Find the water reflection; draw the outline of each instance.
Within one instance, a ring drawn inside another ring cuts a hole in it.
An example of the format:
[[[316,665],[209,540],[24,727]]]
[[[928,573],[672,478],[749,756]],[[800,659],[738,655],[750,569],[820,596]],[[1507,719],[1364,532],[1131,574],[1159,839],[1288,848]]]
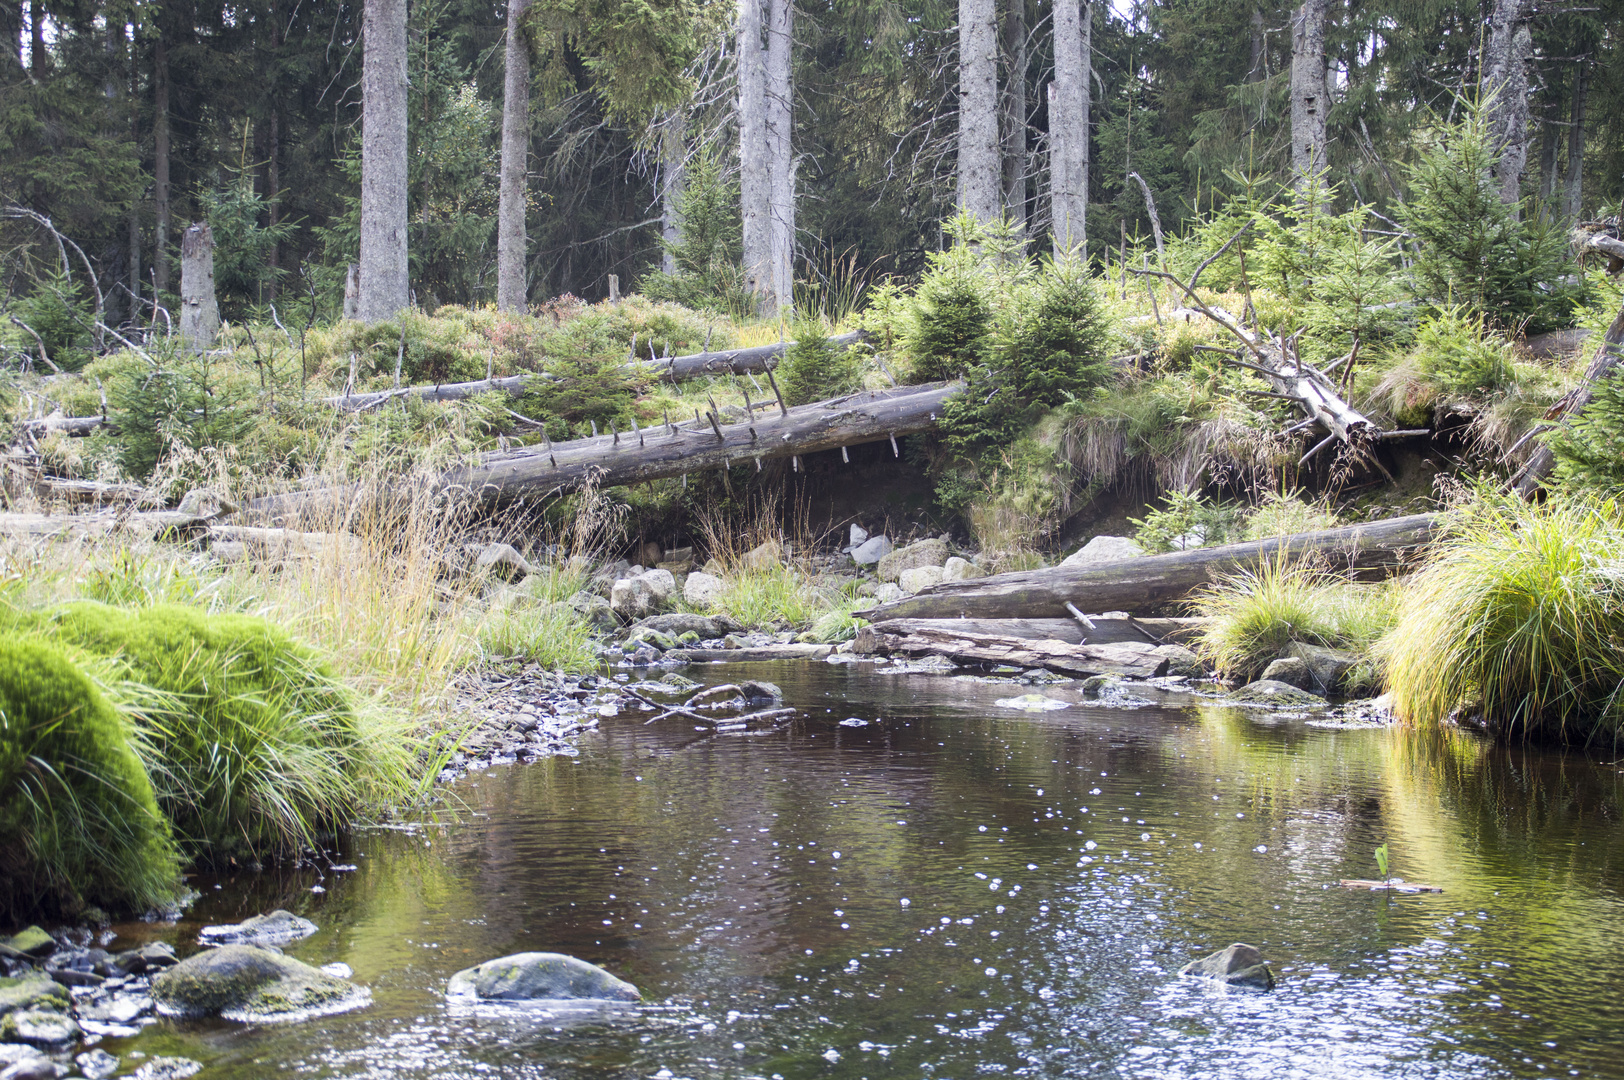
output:
[[[1008,685],[929,676],[893,676],[814,665],[767,671],[811,717],[783,734],[702,738],[682,726],[611,722],[574,758],[488,770],[459,785],[460,823],[361,834],[343,858],[357,870],[201,884],[198,924],[284,905],[317,921],[323,932],[288,950],[313,964],[343,960],[375,994],[371,1009],[288,1028],[164,1024],[112,1050],[183,1054],[208,1062],[212,1075],[683,1077],[1427,1076],[1624,1075],[1612,1047],[1623,1016],[1610,982],[1621,940],[1619,770],[1570,755],[1495,750],[1464,736],[1422,739],[1383,730],[1337,730],[1173,700],[1167,708],[1116,710],[1089,705],[1064,686],[1044,690],[1072,707],[1040,715],[995,707]],[[455,1014],[438,993],[451,972],[500,954],[546,949],[575,953],[639,985],[652,1005],[615,1018],[516,1011]],[[1274,994],[1229,990],[1173,975],[1185,961],[1240,939],[1261,945],[1282,979]],[[1388,843],[1396,875],[1444,886],[1443,895],[1392,897],[1337,888],[1339,878],[1375,876],[1373,848]]]

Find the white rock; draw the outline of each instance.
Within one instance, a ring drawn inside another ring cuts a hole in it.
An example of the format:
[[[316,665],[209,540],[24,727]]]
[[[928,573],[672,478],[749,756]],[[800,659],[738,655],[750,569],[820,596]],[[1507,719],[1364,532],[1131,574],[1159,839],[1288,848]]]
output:
[[[851,555],[857,565],[863,566],[876,564],[894,549],[890,540],[885,535],[880,535],[869,538],[852,550]]]
[[[876,600],[881,603],[886,603],[901,599],[905,595],[899,585],[887,582],[878,586],[874,595]]]
[[[661,604],[667,603],[676,593],[676,584],[674,576],[669,570],[655,568],[645,572],[639,576],[642,581],[646,582],[655,594],[656,603]]]
[[[849,549],[854,550],[860,546],[869,539],[870,534],[865,530],[855,523],[850,526],[850,538]]]
[[[776,539],[769,539],[743,555],[740,560],[740,564],[746,569],[762,569],[779,564],[783,553],[783,548]]]
[[[1062,561],[1062,566],[1086,566],[1144,556],[1147,552],[1132,539],[1117,536],[1099,535]]]
[[[613,584],[610,599],[610,607],[616,614],[626,618],[639,618],[651,613],[657,605],[653,588],[645,579],[640,576],[618,580]]]
[[[683,589],[683,598],[689,604],[697,608],[708,609],[717,601],[724,589],[724,582],[719,576],[702,572],[694,572],[687,576]]]
[[[911,595],[939,583],[944,580],[945,568],[940,566],[921,566],[901,571],[897,582],[903,593]]]
[[[980,566],[957,556],[948,558],[944,565],[942,581],[947,582],[973,579],[985,576],[985,572]]]

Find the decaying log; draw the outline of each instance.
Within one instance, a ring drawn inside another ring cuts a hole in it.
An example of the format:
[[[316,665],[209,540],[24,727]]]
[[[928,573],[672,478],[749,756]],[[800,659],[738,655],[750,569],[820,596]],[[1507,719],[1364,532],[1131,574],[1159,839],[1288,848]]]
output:
[[[41,477],[30,484],[37,498],[48,502],[60,501],[72,504],[102,504],[139,502],[146,496],[146,490],[141,484],[127,483],[107,483],[95,481],[62,479],[53,477]]]
[[[1624,356],[1624,305],[1608,328],[1581,380],[1547,415],[1547,419],[1571,417],[1582,411],[1590,400],[1595,384],[1612,373]],[[1555,463],[1554,455],[1548,444],[1539,447],[1513,481],[1513,489],[1524,499],[1531,498]]]
[[[104,417],[97,416],[89,417],[52,417],[17,421],[17,427],[36,437],[47,435],[53,432],[61,432],[73,437],[88,436],[105,422]]]
[[[40,514],[8,513],[0,514],[0,536],[43,538],[66,536],[87,537],[104,537],[124,533],[150,539],[183,538],[203,535],[208,529],[211,518],[173,511],[154,511],[150,512],[109,512],[44,515]]]
[[[362,541],[353,535],[234,525],[212,525],[206,534],[211,550],[229,562],[239,558],[257,561],[280,561],[334,556],[353,564],[363,555]]]
[[[680,648],[666,651],[662,656],[668,660],[694,663],[749,662],[794,659],[822,660],[833,654],[834,646],[825,644],[789,643],[736,649]]]
[[[635,440],[612,435],[485,454],[468,465],[443,473],[436,484],[442,489],[463,489],[484,503],[504,503],[520,497],[566,491],[590,483],[606,487],[680,476],[693,472],[868,443],[934,428],[944,402],[959,390],[959,384],[932,384],[861,393],[789,409],[781,416],[769,416],[701,429],[669,426],[649,431]],[[274,517],[333,502],[350,494],[350,489],[314,489],[257,499],[249,507],[257,513]]]
[[[1044,669],[1073,676],[1114,675],[1137,678],[1153,678],[1166,673],[1170,659],[1159,650],[1163,648],[1146,642],[1126,642],[1106,645],[1072,644],[1060,640],[1016,638],[942,628],[939,623],[929,629],[915,625],[910,633],[891,632],[895,622],[861,628],[853,649],[859,655],[940,655],[961,663],[1001,665]]]
[[[1089,616],[1094,628],[1088,631],[1074,619],[1023,618],[893,619],[885,621],[885,633],[905,636],[917,633],[952,632],[1024,640],[1057,640],[1068,644],[1179,643],[1190,640],[1201,628],[1204,620],[1191,618],[1136,618],[1113,614]]]
[[[1106,610],[1148,614],[1186,597],[1195,589],[1222,576],[1275,560],[1298,560],[1312,555],[1338,571],[1398,568],[1433,538],[1444,522],[1442,514],[1423,514],[1257,541],[1154,555],[1081,567],[1057,567],[937,584],[916,595],[863,612],[863,617],[876,625],[899,619],[942,619],[1063,618],[1069,601],[1083,610]]]

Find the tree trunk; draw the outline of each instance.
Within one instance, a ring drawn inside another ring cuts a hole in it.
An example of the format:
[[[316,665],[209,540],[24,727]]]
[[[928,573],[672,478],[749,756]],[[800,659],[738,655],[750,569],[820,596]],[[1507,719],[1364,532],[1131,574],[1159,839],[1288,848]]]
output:
[[[409,306],[408,251],[407,247],[408,179],[406,0],[365,0],[363,12],[363,127],[360,226],[358,319],[369,324],[388,319]]]
[[[1578,62],[1575,76],[1568,145],[1568,160],[1563,192],[1563,216],[1570,221],[1577,221],[1582,213],[1582,184],[1587,96],[1591,61],[1585,59]]]
[[[1598,381],[1608,376],[1619,364],[1621,357],[1620,345],[1624,345],[1624,305],[1619,311],[1599,345],[1580,383],[1559,403],[1563,417],[1570,417],[1581,412],[1592,396],[1592,389]],[[1531,498],[1555,463],[1554,455],[1547,443],[1541,446],[1532,456],[1514,480],[1513,486],[1518,495],[1524,499]]]
[[[1051,139],[1051,223],[1056,251],[1082,251],[1085,241],[1087,178],[1089,90],[1088,73],[1092,14],[1089,5],[1078,0],[1056,0],[1053,13],[1054,29],[1055,82],[1051,86],[1049,120]]]
[[[43,0],[31,0],[30,9],[30,27],[31,33],[30,56],[31,73],[36,80],[44,79],[48,75],[49,60],[48,51],[45,40],[44,25],[45,13]]]
[[[1250,67],[1245,81],[1249,84],[1264,80],[1267,75],[1265,26],[1263,13],[1260,7],[1254,6],[1251,13],[1250,26],[1251,37],[1250,44]]]
[[[663,245],[661,266],[663,273],[674,274],[677,270],[674,247],[682,242],[680,208],[686,188],[686,114],[684,109],[679,108],[670,115],[661,129],[659,177],[662,216],[661,223]]]
[[[1534,0],[1495,0],[1482,66],[1481,99],[1488,104],[1488,129],[1499,160],[1493,172],[1499,183],[1502,203],[1516,204],[1521,198],[1521,181],[1528,153],[1529,103],[1528,63],[1532,56],[1531,24]]]
[[[762,313],[790,315],[793,310],[793,266],[795,247],[795,177],[793,147],[793,95],[792,72],[794,18],[793,0],[768,0],[766,66],[766,123],[770,186],[770,241],[772,276],[771,309]]]
[[[905,634],[892,631],[895,623],[864,627],[857,636],[853,651],[862,655],[939,655],[970,664],[1014,665],[1024,668],[1042,668],[1077,678],[1105,674],[1144,679],[1159,677],[1167,671],[1170,661],[1164,652],[1172,650],[1142,642],[1113,644],[1071,644],[1056,640],[1038,640],[982,634],[951,626],[957,620],[943,620],[934,627]]]
[[[1326,99],[1326,68],[1324,34],[1327,0],[1305,0],[1292,17],[1293,39],[1290,82],[1291,104],[1292,167],[1298,190],[1306,190],[1312,178],[1327,168],[1327,138],[1326,119],[1329,103]]]
[[[959,42],[958,205],[984,224],[998,219],[1001,200],[998,123],[996,6],[993,0],[959,0]]]
[[[1004,207],[1016,230],[1024,232],[1027,218],[1027,166],[1028,114],[1027,77],[1029,62],[1027,47],[1027,0],[1007,0],[1003,29],[1003,53],[1008,65],[1003,98],[1003,165]]]
[[[497,272],[497,306],[500,311],[521,312],[526,311],[528,296],[526,277],[526,225],[527,171],[530,127],[529,106],[530,67],[528,47],[521,21],[530,0],[508,0],[499,192]]]
[[[1142,644],[1178,643],[1190,640],[1205,623],[1203,619],[1090,615],[1091,628],[1074,618],[938,619],[887,619],[882,626],[887,634],[908,635],[956,632],[981,637],[1029,640],[1052,640],[1074,645]]]
[[[212,347],[218,335],[220,324],[215,289],[212,229],[207,222],[192,223],[183,233],[181,245],[181,300],[178,329],[183,347],[199,352]]]
[[[1273,560],[1313,555],[1339,570],[1392,569],[1430,541],[1443,522],[1443,515],[1423,514],[1266,540],[1156,555],[1084,567],[1059,567],[939,584],[906,599],[871,609],[862,616],[875,625],[898,619],[933,619],[1062,618],[1069,615],[1068,602],[1083,611],[1122,611],[1145,614],[1186,598],[1192,591],[1219,578]]]
[[[169,267],[168,246],[171,221],[170,176],[170,92],[168,62],[164,28],[160,17],[155,19],[157,34],[154,45],[154,172],[155,250],[153,265],[155,302],[161,302],[161,296],[169,291]]]
[[[761,44],[762,0],[740,0],[737,33],[739,94],[738,111],[742,243],[746,291],[755,296],[759,305],[766,306],[772,291],[771,175],[768,152],[765,56]]]
[[[10,78],[22,72],[21,38],[23,26],[22,5],[19,0],[3,0],[0,4],[0,33],[4,38],[4,70],[3,77]]]

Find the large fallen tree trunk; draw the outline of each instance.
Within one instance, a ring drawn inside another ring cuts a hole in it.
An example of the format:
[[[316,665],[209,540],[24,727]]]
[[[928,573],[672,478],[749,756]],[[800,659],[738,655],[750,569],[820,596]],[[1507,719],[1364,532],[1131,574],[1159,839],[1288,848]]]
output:
[[[1114,675],[1136,678],[1152,678],[1165,674],[1170,663],[1169,648],[1148,643],[1074,644],[1054,639],[1040,640],[975,633],[938,625],[929,629],[914,626],[911,633],[892,632],[896,622],[862,628],[856,640],[853,652],[864,655],[940,655],[959,662],[1039,668],[1075,676]]]
[[[1554,420],[1557,416],[1570,417],[1580,413],[1591,399],[1593,388],[1598,381],[1609,376],[1624,357],[1624,305],[1619,311],[1598,347],[1580,383],[1554,407],[1548,417]],[[1555,464],[1554,455],[1548,444],[1540,447],[1514,479],[1513,486],[1518,495],[1526,499],[1533,495]]]
[[[792,341],[742,349],[705,352],[674,357],[629,361],[625,369],[629,376],[643,375],[672,383],[708,376],[763,373],[773,369]],[[484,393],[501,392],[520,398],[532,384],[554,378],[543,373],[521,373],[510,376],[465,382],[415,386],[327,397],[323,402],[341,411],[359,412],[375,408],[397,398],[409,396],[428,402],[462,401]],[[20,421],[20,426],[36,436],[59,430],[71,436],[86,436],[106,421],[103,416],[86,417],[61,417]],[[861,337],[855,332],[830,338],[831,345],[849,345]]]
[[[938,584],[908,598],[865,611],[863,617],[876,625],[899,619],[940,619],[1065,618],[1069,603],[1083,611],[1121,611],[1145,614],[1187,597],[1193,590],[1220,577],[1274,560],[1295,560],[1313,556],[1339,571],[1397,567],[1431,539],[1444,522],[1441,514],[1423,514],[1260,541],[1154,555],[1082,567],[1058,567]]]
[[[711,412],[694,427],[692,420],[563,443],[552,443],[483,455],[472,464],[444,472],[436,483],[441,489],[463,489],[484,503],[505,503],[524,496],[553,494],[589,484],[606,487],[679,476],[687,473],[801,455],[894,438],[934,428],[944,402],[959,389],[958,383],[906,387],[851,395],[729,424]],[[350,489],[314,489],[256,499],[248,509],[262,515],[281,516],[346,494]]]
[[[1084,644],[1101,645],[1126,643],[1143,644],[1181,643],[1191,639],[1199,630],[1204,620],[1187,618],[1136,618],[1114,615],[1089,615],[1092,625],[1087,627],[1074,617],[1065,619],[1025,618],[986,619],[976,618],[936,619],[901,618],[885,621],[885,629],[888,634],[906,635],[944,632],[1025,640],[1053,640],[1073,645]]]
[[[125,534],[146,539],[174,539],[201,536],[207,532],[212,518],[177,511],[127,512],[106,511],[93,513],[44,514],[0,513],[0,536],[42,538],[63,536],[100,537]]]

